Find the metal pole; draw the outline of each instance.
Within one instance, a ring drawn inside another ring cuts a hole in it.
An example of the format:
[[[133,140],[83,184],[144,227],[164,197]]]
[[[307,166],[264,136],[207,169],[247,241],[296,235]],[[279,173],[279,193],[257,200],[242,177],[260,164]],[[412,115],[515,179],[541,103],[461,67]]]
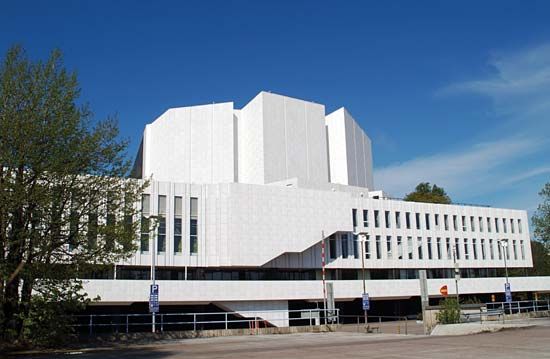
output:
[[[156,226],[156,224],[153,230],[153,231],[151,259],[151,275],[153,287],[155,285],[156,277],[156,239],[157,241],[155,233]],[[154,334],[156,330],[155,325],[155,314],[153,311],[152,316],[152,331]]]
[[[323,297],[323,313],[325,325],[327,324],[327,319],[326,314],[327,305],[326,286],[325,267],[326,261],[325,240],[324,235],[324,231],[322,231],[321,253],[322,258],[322,275]]]
[[[365,265],[365,247],[367,239],[366,238],[366,234],[361,235],[363,239],[364,240],[360,241],[362,250],[361,259],[362,257],[362,276],[363,290],[363,294],[366,293],[366,286]],[[368,316],[367,311],[368,310],[364,309],[364,322],[366,326],[368,322]]]

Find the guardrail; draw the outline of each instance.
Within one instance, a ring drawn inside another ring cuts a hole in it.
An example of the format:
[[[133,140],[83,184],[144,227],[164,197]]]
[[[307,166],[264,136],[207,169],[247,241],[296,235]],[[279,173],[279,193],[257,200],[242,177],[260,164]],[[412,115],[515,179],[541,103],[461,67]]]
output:
[[[501,310],[505,314],[511,314],[531,312],[550,311],[550,299],[545,300],[536,300],[524,301],[502,302],[490,302],[485,304],[488,311],[491,310]]]
[[[365,315],[340,315],[340,324],[356,324],[356,331],[361,332],[361,331],[383,333],[408,334],[409,330],[409,319],[405,316],[378,316],[368,315],[365,323]]]
[[[227,312],[179,313],[137,314],[103,314],[75,315],[71,317],[77,322],[71,327],[87,331],[89,335],[99,331],[122,332],[129,333],[130,331],[137,332],[150,331],[153,325],[153,315],[156,327],[162,332],[166,330],[190,330],[197,331],[209,329],[229,329],[242,328],[257,332],[261,328],[272,327],[276,326],[281,327],[290,326],[290,324],[310,326],[325,324],[339,324],[340,319],[339,309],[305,309],[303,310],[277,310],[255,311]],[[269,319],[263,319],[263,315]]]

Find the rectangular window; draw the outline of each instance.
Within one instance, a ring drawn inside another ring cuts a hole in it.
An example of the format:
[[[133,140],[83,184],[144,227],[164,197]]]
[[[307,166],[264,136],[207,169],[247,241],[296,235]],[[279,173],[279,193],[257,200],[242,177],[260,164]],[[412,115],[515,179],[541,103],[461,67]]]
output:
[[[515,233],[515,230],[514,221],[511,217],[510,219],[510,223],[511,233]]]
[[[410,216],[410,212],[406,212],[405,217],[406,215],[406,227],[407,229],[411,229],[411,223]]]
[[[357,226],[357,209],[352,209],[352,223],[354,228],[358,227]]]
[[[444,230],[447,231],[449,230],[448,216],[446,213],[444,216]]]
[[[358,239],[357,235],[352,235],[353,245],[353,257],[356,259],[360,258],[359,257],[359,250]]]
[[[97,243],[98,231],[98,215],[97,211],[92,209],[88,214],[88,222],[87,231],[86,236],[87,234],[88,247],[92,248],[96,247]]]
[[[507,233],[507,223],[505,218],[502,218],[503,228],[503,232],[506,233]]]
[[[430,221],[430,217],[429,213],[426,213],[425,216],[426,230],[430,230],[431,225]]]
[[[417,245],[418,255],[418,259],[421,260],[423,259],[422,240],[422,238],[421,237],[417,237]]]
[[[329,240],[329,253],[330,259],[336,259],[337,257],[337,249],[336,240],[332,237],[330,237]]]
[[[433,259],[432,242],[432,238],[430,237],[427,238],[427,243],[428,259],[431,260]]]
[[[416,229],[421,229],[420,217],[420,213],[415,213]]]
[[[495,225],[495,232],[498,233],[499,233],[499,223],[498,218],[496,218],[494,219]]]
[[[489,217],[487,217],[487,231],[490,233],[492,231],[491,226],[491,221]]]
[[[368,215],[368,210],[363,210],[363,223],[364,227],[368,227],[369,226]]]
[[[476,260],[478,259],[477,252],[477,241],[476,239],[472,239],[472,245],[473,259]]]
[[[479,231],[482,232],[483,232],[483,217],[479,217],[478,220]]]
[[[439,218],[439,214],[434,214],[434,216],[435,228],[439,230],[440,229]]]
[[[482,260],[485,260],[486,258],[486,252],[485,243],[485,239],[481,239],[481,248]]]
[[[182,197],[175,197],[174,200],[174,253],[182,253],[182,214]]]
[[[387,259],[393,259],[392,246],[392,238],[391,236],[387,236],[386,239],[386,243]]]
[[[517,220],[518,224],[518,232],[521,233],[522,233],[522,226],[521,219],[519,219]]]
[[[158,218],[157,241],[157,253],[164,253],[166,250],[166,196],[162,195],[158,195]]]
[[[455,252],[456,260],[460,260],[460,252],[459,239],[457,238],[455,238]]]
[[[398,255],[398,259],[402,260],[403,258],[403,247],[402,238],[401,236],[397,236],[397,245]]]
[[[442,248],[441,239],[439,236],[436,240],[437,255],[437,259],[440,260],[442,259]]]
[[[341,237],[341,246],[342,256],[343,258],[347,258],[349,255],[348,238],[347,234],[342,234]]]
[[[510,246],[508,244],[505,248],[505,251],[507,260],[510,260],[510,248],[509,250]],[[508,241],[507,243],[509,244]]]
[[[494,260],[494,244],[493,239],[489,239],[489,249],[490,259],[493,260]]]
[[[458,231],[457,215],[453,215],[453,225],[454,231]]]
[[[467,260],[469,259],[469,252],[468,243],[468,239],[464,238],[464,259]]]
[[[518,260],[518,254],[517,249],[516,240],[512,240],[512,244],[513,250],[514,260]]]
[[[150,204],[150,194],[143,194],[141,200],[141,224],[140,245],[140,249],[141,253],[149,252],[149,240],[150,230],[149,226]]]
[[[368,234],[365,239],[365,257],[366,259],[370,259],[371,258],[370,241],[370,237]]]
[[[378,210],[374,210],[374,215],[375,227],[378,228],[379,228],[380,225],[379,220],[379,212]]]
[[[471,231],[474,232],[475,232],[475,218],[474,216],[470,216],[470,223]]]
[[[524,260],[525,260],[525,254],[524,241],[522,240],[520,240],[520,245],[521,255],[521,259]]]
[[[190,236],[189,238],[190,242],[190,246],[189,246],[191,254],[198,254],[198,198],[190,198]]]
[[[465,216],[461,216],[462,230],[463,232],[467,231],[466,222],[466,218]]]
[[[502,247],[499,241],[497,240],[498,255],[498,259],[500,260],[504,259],[502,257]]]
[[[390,213],[389,211],[385,211],[385,224],[386,228],[390,228]]]
[[[407,245],[408,259],[411,260],[413,259],[413,241],[411,236],[407,237]]]
[[[450,238],[446,238],[446,246],[447,260],[451,260],[452,258],[452,250],[450,242]]]
[[[400,229],[401,227],[401,219],[400,212],[398,211],[396,212],[395,213],[395,218],[396,228]]]
[[[381,259],[381,238],[378,234],[375,238],[375,242],[376,249],[375,247],[376,253],[376,259]]]

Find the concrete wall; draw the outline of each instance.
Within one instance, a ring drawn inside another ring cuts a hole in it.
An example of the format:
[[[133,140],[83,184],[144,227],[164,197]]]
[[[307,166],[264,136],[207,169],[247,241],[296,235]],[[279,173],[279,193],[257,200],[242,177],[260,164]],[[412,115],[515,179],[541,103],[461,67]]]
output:
[[[143,160],[142,173],[143,177],[153,176],[154,180],[193,183],[221,183],[234,182],[236,178],[234,166],[234,126],[233,103],[222,103],[212,105],[196,106],[170,109],[145,128],[143,143]]]
[[[372,190],[374,189],[373,176],[373,169],[371,142],[369,138],[349,113],[346,109],[342,108],[326,116],[328,140],[330,171],[330,182],[361,187],[366,187]]]

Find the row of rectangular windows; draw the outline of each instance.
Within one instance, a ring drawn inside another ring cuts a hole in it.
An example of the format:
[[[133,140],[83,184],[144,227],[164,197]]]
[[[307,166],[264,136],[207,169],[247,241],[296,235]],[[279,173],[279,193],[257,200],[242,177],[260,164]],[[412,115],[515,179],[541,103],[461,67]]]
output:
[[[150,225],[150,195],[144,193],[141,200],[141,220],[140,251],[143,253],[149,251],[149,240],[151,228]],[[158,225],[157,230],[156,242],[157,253],[166,253],[166,223],[167,205],[166,196],[158,195],[158,215],[156,219]],[[174,197],[173,233],[174,253],[178,254],[183,252],[182,234],[182,228],[183,206],[182,197]],[[189,252],[194,255],[198,254],[198,199],[191,196],[190,201],[189,248]]]
[[[407,236],[407,253],[404,253],[404,244],[401,236],[396,236],[396,242],[392,242],[392,236],[387,236],[384,244],[381,236],[376,234],[374,243],[371,247],[371,237],[367,234],[364,247],[365,259],[382,259],[382,251],[385,250],[386,255],[386,259],[405,259],[452,260],[454,255],[457,260],[463,258],[466,260],[472,259],[477,260],[495,259],[495,244],[493,239],[488,239],[488,247],[486,239],[480,239],[479,246],[476,238],[470,242],[468,238],[464,238],[462,248],[460,244],[459,238],[455,238],[454,243],[451,243],[451,238],[446,238],[444,244],[441,237],[436,238],[434,251],[432,238],[427,236],[427,256],[425,257],[422,237],[417,237],[416,246],[412,236]],[[350,257],[359,258],[359,253],[358,240],[356,235],[352,235],[353,249],[351,254],[349,250],[348,234],[342,234],[340,238],[341,244],[341,251],[342,257],[346,258]],[[338,255],[337,250],[337,241],[333,236],[329,240],[329,255],[331,259],[336,259]],[[503,260],[503,251],[506,251],[506,259],[510,261],[510,253],[509,246],[501,246],[499,241],[497,241],[497,251],[499,260]],[[512,240],[512,250],[514,260],[518,260],[518,248],[516,240]],[[519,247],[522,260],[525,260],[525,249],[524,240],[519,240]],[[395,252],[393,249],[395,244],[397,247]]]
[[[478,232],[484,232],[484,223],[486,223],[486,228],[488,233],[492,233],[492,223],[494,223],[495,233],[500,233],[500,228],[499,224],[502,223],[502,227],[503,233],[508,233],[508,222],[509,224],[511,233],[516,233],[516,224],[518,233],[522,233],[523,229],[521,219],[514,220],[512,217],[508,219],[504,218],[500,219],[496,217],[492,221],[491,217],[486,217],[478,216],[476,225],[476,216],[469,216],[469,227],[471,232],[475,232],[477,227]],[[430,230],[432,226],[431,218],[434,217],[434,226],[437,230],[441,229],[440,214],[435,214],[425,213],[423,217],[419,212],[415,212],[414,215],[415,228],[419,230],[422,229]],[[383,211],[384,224],[385,228],[391,228],[392,224],[392,218],[391,211]],[[381,227],[380,210],[373,210],[373,220],[375,229]],[[395,211],[393,225],[398,229],[402,228],[402,219],[401,212]],[[411,212],[405,212],[405,229],[412,229],[412,219]],[[363,226],[368,227],[371,222],[369,219],[369,210],[363,210]],[[468,223],[467,216],[460,216],[462,231],[468,231]],[[443,227],[445,231],[449,231],[449,214],[443,214]],[[459,231],[458,215],[452,215],[452,223],[454,231]],[[357,209],[352,209],[352,217],[354,229],[358,225],[357,214]],[[421,218],[424,217],[424,227],[422,227]]]

